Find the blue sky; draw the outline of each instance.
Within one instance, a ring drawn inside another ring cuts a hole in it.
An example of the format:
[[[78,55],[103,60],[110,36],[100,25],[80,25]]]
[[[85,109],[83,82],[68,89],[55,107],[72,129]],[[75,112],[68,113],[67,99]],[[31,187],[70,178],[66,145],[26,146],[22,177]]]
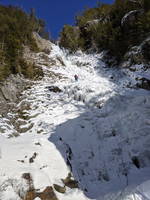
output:
[[[72,25],[74,23],[74,19],[75,15],[79,13],[81,11],[87,6],[90,7],[94,7],[98,1],[99,0],[1,0],[1,4],[10,5],[17,5],[27,11],[31,10],[29,9],[31,8],[35,8],[37,16],[45,20],[46,22],[47,27],[48,31],[50,31],[53,38],[57,38],[58,35],[64,24],[68,24]],[[103,0],[103,2],[110,3],[114,0]]]

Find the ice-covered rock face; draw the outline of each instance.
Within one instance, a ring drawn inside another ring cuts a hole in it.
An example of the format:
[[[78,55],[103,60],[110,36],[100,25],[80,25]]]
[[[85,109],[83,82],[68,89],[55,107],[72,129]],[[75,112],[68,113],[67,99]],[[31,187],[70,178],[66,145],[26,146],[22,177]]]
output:
[[[0,128],[1,133],[0,138],[0,198],[2,195],[2,200],[9,200],[9,195],[13,195],[12,200],[19,199],[18,192],[22,187],[27,189],[24,184],[18,185],[15,191],[16,184],[6,184],[5,191],[2,186],[10,179],[22,180],[22,174],[31,174],[34,190],[43,191],[49,186],[55,186],[53,189],[58,199],[65,200],[85,200],[89,199],[102,200],[128,200],[142,200],[150,197],[148,188],[149,184],[150,159],[149,142],[150,123],[149,119],[150,99],[149,91],[141,89],[126,88],[130,81],[136,81],[132,74],[126,69],[108,68],[102,60],[102,54],[96,55],[97,54],[88,55],[78,52],[74,55],[70,55],[66,52],[61,50],[58,46],[52,45],[51,53],[46,55],[46,60],[51,62],[50,66],[44,63],[43,53],[37,54],[37,59],[43,69],[45,75],[43,79],[35,82],[34,86],[22,93],[22,101],[17,105],[14,113],[11,111],[6,118],[0,117]],[[80,188],[69,189],[64,183],[71,171],[75,180],[70,179],[75,186]],[[64,194],[55,190],[56,185],[63,190]],[[78,81],[73,77],[78,75]],[[144,70],[139,72],[143,74]]]

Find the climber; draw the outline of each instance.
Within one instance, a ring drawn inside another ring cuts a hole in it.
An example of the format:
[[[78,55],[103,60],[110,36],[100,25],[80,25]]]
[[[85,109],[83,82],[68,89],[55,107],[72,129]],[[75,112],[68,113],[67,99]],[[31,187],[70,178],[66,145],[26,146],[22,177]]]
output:
[[[75,74],[74,77],[76,82],[77,80],[78,82],[78,75]]]

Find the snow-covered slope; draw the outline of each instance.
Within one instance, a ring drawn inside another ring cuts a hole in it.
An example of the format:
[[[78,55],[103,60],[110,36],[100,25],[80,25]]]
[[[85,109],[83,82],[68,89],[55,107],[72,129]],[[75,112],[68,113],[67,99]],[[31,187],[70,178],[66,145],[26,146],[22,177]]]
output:
[[[23,178],[25,173],[31,174],[34,189],[41,192],[48,186],[52,186],[57,183],[60,186],[64,186],[62,179],[64,180],[71,171],[74,179],[78,181],[79,188],[71,189],[67,186],[65,194],[57,192],[53,187],[58,199],[65,200],[83,200],[87,199],[104,200],[141,200],[150,199],[150,136],[150,95],[149,91],[131,88],[127,88],[130,81],[130,86],[135,84],[135,77],[127,70],[111,69],[107,68],[101,59],[103,55],[87,55],[79,52],[74,55],[69,55],[57,46],[53,44],[51,53],[48,57],[56,62],[53,66],[49,67],[43,64],[43,68],[45,76],[41,81],[35,82],[34,86],[23,93],[22,99],[13,111],[8,114],[7,118],[0,118],[0,198],[2,200],[18,200],[22,199],[30,188],[28,182]],[[73,79],[76,73],[79,78],[78,82]],[[40,54],[37,54],[37,58],[42,65]]]

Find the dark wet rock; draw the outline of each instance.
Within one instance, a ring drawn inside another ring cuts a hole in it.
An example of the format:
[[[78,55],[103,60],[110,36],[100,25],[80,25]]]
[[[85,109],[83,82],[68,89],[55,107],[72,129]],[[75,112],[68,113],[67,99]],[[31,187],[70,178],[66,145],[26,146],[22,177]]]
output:
[[[41,146],[42,145],[38,142],[36,142],[35,145],[37,145]]]
[[[132,156],[132,163],[138,168],[140,168],[140,162],[138,158],[139,157],[134,156],[133,158]]]
[[[63,92],[62,91],[59,87],[55,86],[48,86],[45,88],[52,92],[57,93]]]
[[[122,18],[121,22],[121,26],[122,26],[124,31],[127,32],[128,32],[132,29],[129,29],[134,26],[135,22],[136,22],[138,18],[142,16],[144,12],[143,9],[138,9],[140,10],[133,10],[125,14],[126,15]]]
[[[29,157],[29,163],[33,163],[38,154],[37,154],[35,151],[33,155],[30,159]]]
[[[19,162],[24,163],[26,161],[22,160],[16,160]]]
[[[142,54],[145,60],[148,61],[150,60],[150,38],[149,38],[143,42],[141,46],[141,48]]]
[[[31,174],[29,173],[24,173],[22,176],[22,178],[28,181],[28,182],[32,180]]]
[[[140,78],[139,80],[141,81],[135,85],[139,88],[140,88],[148,90],[150,90],[150,80],[145,78]]]
[[[69,173],[66,179],[62,179],[62,181],[64,184],[66,186],[72,189],[77,188],[78,188],[78,181],[72,179],[71,174]]]

